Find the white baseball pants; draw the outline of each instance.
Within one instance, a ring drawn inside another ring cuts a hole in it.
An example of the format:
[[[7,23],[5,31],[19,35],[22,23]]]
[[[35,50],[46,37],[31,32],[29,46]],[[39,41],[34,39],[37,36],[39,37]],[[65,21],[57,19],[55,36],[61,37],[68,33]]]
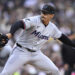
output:
[[[32,62],[34,66],[35,66],[39,69],[46,72],[47,73],[52,73],[52,75],[59,75],[59,70],[58,69],[50,59],[46,56],[39,50],[35,52],[30,52],[26,50],[28,49],[24,49],[17,46],[18,47],[15,47],[13,52],[9,58],[3,70],[0,74],[1,75],[11,75],[22,66],[25,64],[30,63],[28,62]]]

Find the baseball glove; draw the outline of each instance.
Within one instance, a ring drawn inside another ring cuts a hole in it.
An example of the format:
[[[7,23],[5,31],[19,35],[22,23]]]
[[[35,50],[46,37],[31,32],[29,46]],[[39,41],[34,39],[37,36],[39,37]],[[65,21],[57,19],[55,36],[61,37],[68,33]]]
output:
[[[7,43],[9,39],[8,38],[5,34],[0,34],[0,48],[4,47]]]

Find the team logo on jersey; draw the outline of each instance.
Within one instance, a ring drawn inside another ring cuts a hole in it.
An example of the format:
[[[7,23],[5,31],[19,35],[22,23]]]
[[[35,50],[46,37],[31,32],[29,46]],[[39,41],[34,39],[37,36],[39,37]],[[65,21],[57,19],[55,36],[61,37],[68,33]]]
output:
[[[47,36],[43,35],[42,36],[40,32],[37,32],[37,30],[34,31],[30,34],[33,34],[39,38],[47,40],[50,38]]]

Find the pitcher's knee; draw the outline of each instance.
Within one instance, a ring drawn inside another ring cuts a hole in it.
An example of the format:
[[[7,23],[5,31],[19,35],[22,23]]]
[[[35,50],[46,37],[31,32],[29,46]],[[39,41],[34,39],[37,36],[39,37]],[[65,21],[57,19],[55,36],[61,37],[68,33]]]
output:
[[[47,72],[48,74],[55,75],[60,75],[59,69],[57,68],[53,68]]]
[[[59,75],[60,73],[58,68],[56,68],[52,71],[52,75]]]
[[[55,70],[55,73],[59,73],[59,69],[57,67]]]

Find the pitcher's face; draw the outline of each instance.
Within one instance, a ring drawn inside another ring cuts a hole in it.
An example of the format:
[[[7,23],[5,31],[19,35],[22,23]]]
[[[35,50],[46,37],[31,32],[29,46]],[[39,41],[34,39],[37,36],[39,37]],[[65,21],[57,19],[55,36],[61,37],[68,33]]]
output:
[[[45,23],[46,21],[46,23],[50,21],[54,16],[54,14],[49,14],[41,13],[41,20]]]

